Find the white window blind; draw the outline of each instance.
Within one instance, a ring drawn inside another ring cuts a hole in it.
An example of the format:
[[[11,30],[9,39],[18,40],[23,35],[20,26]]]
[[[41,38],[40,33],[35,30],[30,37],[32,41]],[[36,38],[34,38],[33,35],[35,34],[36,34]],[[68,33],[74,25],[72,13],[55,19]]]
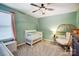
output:
[[[0,12],[0,41],[3,41],[1,40],[5,41],[6,40],[10,40],[14,38],[13,33],[12,26],[12,22],[11,13],[6,13]]]

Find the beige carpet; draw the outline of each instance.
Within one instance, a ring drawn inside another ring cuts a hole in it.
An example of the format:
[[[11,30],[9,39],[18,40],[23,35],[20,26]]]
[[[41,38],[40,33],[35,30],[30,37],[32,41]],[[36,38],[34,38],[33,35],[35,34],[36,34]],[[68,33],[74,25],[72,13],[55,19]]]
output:
[[[26,44],[19,47],[18,48],[17,52],[13,54],[16,56],[70,56],[69,52],[65,52],[63,48],[62,49],[59,45],[55,45],[55,44],[44,41],[41,41],[35,44],[31,47],[30,45]]]

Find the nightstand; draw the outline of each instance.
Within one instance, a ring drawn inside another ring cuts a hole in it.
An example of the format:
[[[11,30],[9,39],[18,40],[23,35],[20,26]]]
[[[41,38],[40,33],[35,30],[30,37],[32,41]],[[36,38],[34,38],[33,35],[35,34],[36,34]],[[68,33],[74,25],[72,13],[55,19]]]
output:
[[[56,35],[54,33],[53,38],[53,42],[56,42]]]
[[[56,35],[54,33],[53,38],[53,43],[56,44],[57,44],[56,41]]]

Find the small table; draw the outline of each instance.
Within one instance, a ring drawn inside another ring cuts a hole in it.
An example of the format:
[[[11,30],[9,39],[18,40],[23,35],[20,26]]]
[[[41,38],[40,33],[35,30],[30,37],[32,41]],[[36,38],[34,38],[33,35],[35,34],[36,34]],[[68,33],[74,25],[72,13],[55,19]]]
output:
[[[53,37],[54,41],[55,43],[56,41],[56,37],[55,33]]]
[[[54,33],[53,38],[53,43],[56,44],[56,35]]]

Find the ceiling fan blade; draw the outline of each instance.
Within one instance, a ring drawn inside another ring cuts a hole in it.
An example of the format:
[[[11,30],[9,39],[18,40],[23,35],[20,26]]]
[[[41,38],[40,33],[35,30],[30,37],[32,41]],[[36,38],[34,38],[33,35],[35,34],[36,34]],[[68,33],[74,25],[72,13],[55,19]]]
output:
[[[40,8],[41,7],[35,4],[31,3],[30,5],[35,6]]]
[[[34,10],[36,11],[32,11],[33,14],[35,12],[39,10]]]
[[[36,12],[37,11],[41,9],[36,10],[32,11],[32,13]]]
[[[53,11],[55,9],[49,8],[45,8],[46,10]]]

